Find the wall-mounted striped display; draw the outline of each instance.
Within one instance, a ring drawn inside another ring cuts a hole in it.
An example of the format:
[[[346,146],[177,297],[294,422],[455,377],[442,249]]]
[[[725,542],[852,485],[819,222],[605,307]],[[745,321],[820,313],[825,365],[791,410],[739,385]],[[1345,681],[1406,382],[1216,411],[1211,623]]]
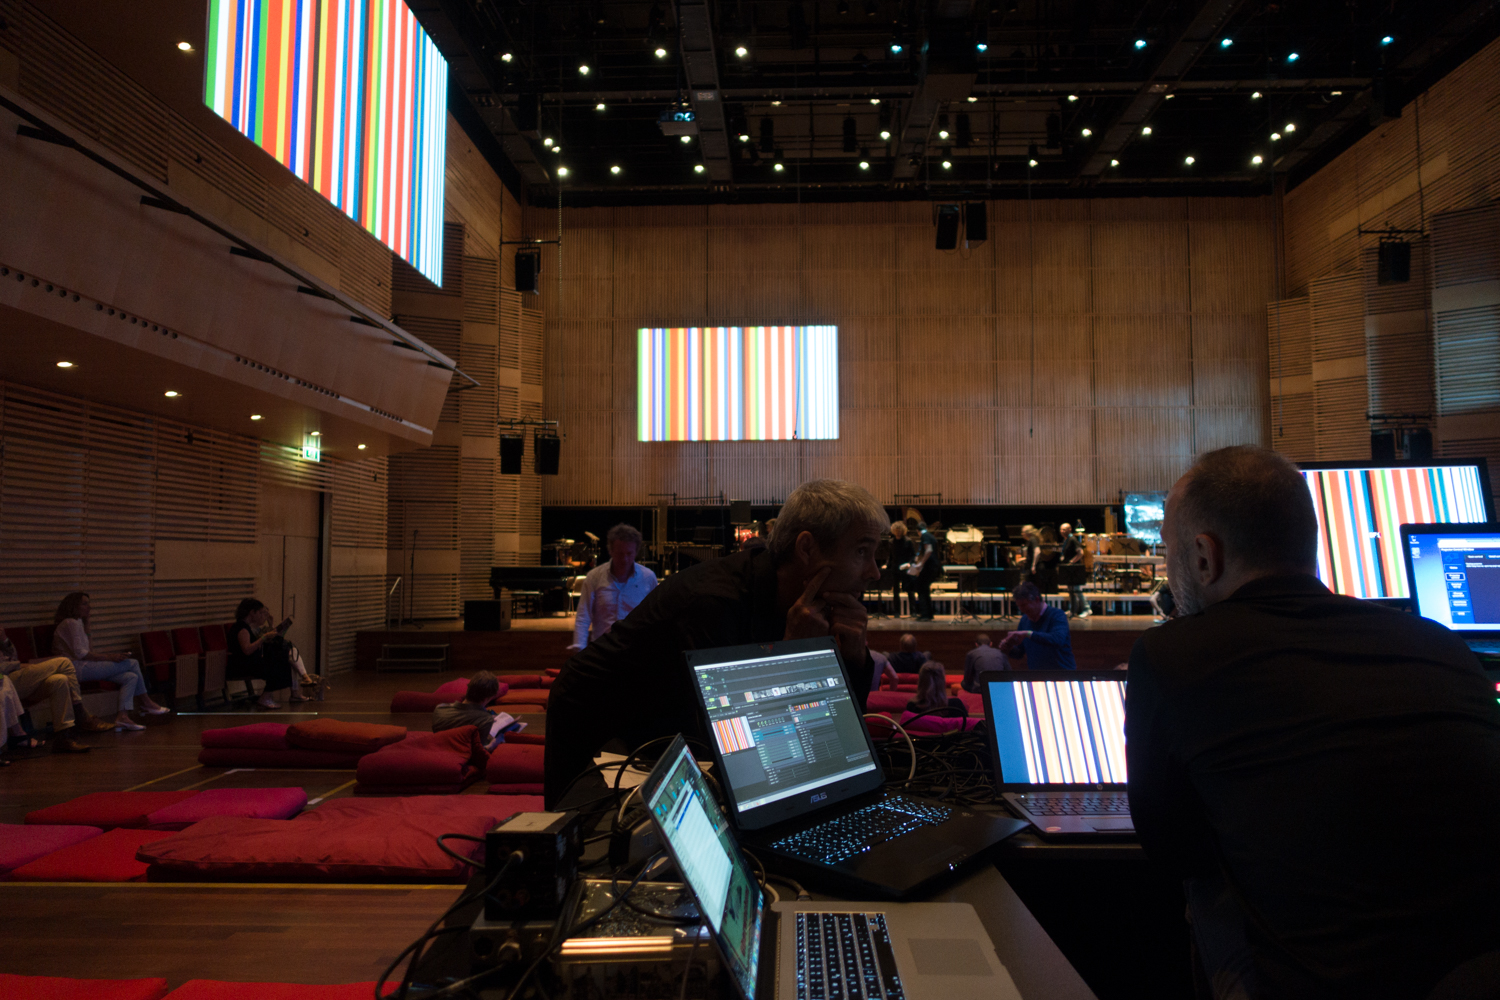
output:
[[[204,103],[433,281],[442,284],[442,232],[445,171],[447,63],[402,0],[209,0]]]
[[[638,330],[638,439],[642,441],[700,441],[837,439],[839,431],[838,349],[836,326],[774,326],[766,327],[646,328]]]
[[[1334,592],[1360,598],[1403,598],[1408,596],[1399,526],[1404,523],[1477,523],[1486,521],[1486,507],[1478,466],[1469,465],[1397,468],[1304,469],[1304,474],[1319,522],[1318,577]]]

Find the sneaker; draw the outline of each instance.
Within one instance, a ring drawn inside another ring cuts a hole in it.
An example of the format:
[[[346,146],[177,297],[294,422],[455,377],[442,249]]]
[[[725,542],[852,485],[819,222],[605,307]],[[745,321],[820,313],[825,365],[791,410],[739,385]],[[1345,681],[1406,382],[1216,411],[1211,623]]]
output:
[[[80,742],[65,731],[62,733],[54,736],[50,744],[52,753],[87,753],[93,748]]]

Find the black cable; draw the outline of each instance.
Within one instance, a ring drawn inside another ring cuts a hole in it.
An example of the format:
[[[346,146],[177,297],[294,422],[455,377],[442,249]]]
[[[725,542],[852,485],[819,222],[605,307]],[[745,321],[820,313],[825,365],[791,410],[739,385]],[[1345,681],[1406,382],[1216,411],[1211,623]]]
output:
[[[444,853],[465,864],[477,868],[483,868],[482,863],[476,862],[472,858],[461,855],[449,848],[445,843],[446,838],[461,839],[481,843],[486,843],[482,838],[459,834],[444,834],[437,837],[437,845]]]

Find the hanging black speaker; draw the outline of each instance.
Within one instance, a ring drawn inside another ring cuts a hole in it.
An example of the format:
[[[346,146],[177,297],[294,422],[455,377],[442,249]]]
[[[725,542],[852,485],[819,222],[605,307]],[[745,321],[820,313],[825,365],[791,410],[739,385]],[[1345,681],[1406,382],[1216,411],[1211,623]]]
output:
[[[537,138],[539,134],[539,121],[540,97],[538,93],[532,92],[520,93],[513,115],[517,129],[522,135],[532,138]]]
[[[1377,276],[1379,285],[1410,282],[1411,260],[1411,243],[1403,241],[1386,241],[1378,244]]]
[[[500,461],[500,473],[506,475],[519,475],[522,470],[522,461],[524,452],[525,440],[523,436],[512,434],[502,434],[499,441]]]
[[[515,258],[515,290],[521,293],[540,294],[541,254],[539,250],[526,249],[517,251]]]
[[[1406,440],[1407,460],[1417,462],[1423,462],[1433,460],[1433,442],[1431,430],[1426,428],[1414,428],[1406,432]]]
[[[537,475],[558,475],[560,451],[560,438],[554,435],[538,433],[534,438],[534,467]]]
[[[1395,432],[1391,430],[1372,430],[1370,436],[1371,462],[1388,464],[1396,462],[1396,439]]]
[[[965,239],[968,244],[975,244],[987,240],[987,202],[971,202],[964,205]]]
[[[960,207],[956,205],[939,205],[937,215],[935,248],[939,250],[953,250],[957,248],[959,226],[960,220]]]

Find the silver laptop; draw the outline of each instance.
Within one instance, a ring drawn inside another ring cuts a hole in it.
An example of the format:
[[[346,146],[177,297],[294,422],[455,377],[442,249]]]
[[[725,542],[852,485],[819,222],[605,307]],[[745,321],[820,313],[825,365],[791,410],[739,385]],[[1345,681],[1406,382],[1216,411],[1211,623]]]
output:
[[[1135,833],[1126,790],[1125,713],[1126,674],[1122,671],[1026,671],[985,673],[980,678],[990,733],[996,784],[1005,801],[1045,837],[1086,838],[1128,835]]]
[[[1485,660],[1500,659],[1500,523],[1480,524],[1402,524],[1401,531],[1408,587],[1413,611],[1458,633],[1475,653]]]
[[[726,964],[743,1000],[836,1000],[855,997],[872,1000],[1019,1000],[1019,995],[972,906],[959,903],[776,903],[767,911],[761,889],[685,741],[679,736],[642,786],[643,799]]]

